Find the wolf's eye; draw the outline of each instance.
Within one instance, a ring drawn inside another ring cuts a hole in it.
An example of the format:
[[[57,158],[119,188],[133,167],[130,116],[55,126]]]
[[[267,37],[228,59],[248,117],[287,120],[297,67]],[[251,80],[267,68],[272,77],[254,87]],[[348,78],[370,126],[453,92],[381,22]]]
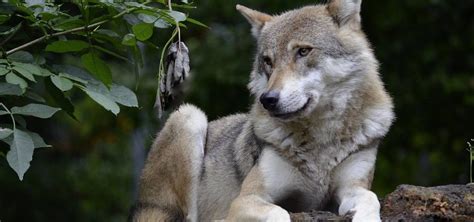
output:
[[[263,56],[262,58],[263,64],[263,69],[266,75],[268,76],[272,73],[273,65],[271,58],[267,56]]]
[[[308,55],[312,50],[312,48],[299,48],[297,54],[298,57],[304,57]]]

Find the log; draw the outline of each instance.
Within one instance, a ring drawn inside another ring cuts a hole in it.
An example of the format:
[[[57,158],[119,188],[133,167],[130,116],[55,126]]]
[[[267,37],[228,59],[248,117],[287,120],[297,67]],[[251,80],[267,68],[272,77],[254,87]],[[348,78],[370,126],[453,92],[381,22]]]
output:
[[[382,209],[381,213],[384,221],[474,221],[474,184],[466,185],[450,185],[434,187],[424,187],[409,185],[399,185],[396,190],[390,194],[386,196],[382,203]]]
[[[474,221],[474,184],[466,185],[450,185],[434,187],[424,187],[409,185],[401,185],[397,187],[395,191],[387,195],[381,202],[381,213],[382,221],[396,221],[400,222],[423,221]],[[351,215],[339,216],[331,212],[317,211],[310,211],[312,212],[294,213],[291,214],[292,221],[299,222],[303,221],[312,222],[341,221],[342,222],[351,221]]]

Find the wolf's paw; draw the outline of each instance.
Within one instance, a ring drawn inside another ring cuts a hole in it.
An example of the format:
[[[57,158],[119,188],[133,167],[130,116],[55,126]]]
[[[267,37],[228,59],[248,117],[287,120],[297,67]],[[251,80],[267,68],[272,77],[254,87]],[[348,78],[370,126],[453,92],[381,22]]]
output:
[[[224,222],[290,222],[290,216],[288,212],[280,207],[276,206],[272,206],[270,210],[266,207],[258,210],[259,206],[254,209],[249,209],[230,216]]]
[[[380,204],[377,197],[374,193],[369,191],[365,191],[351,197],[344,199],[341,204],[339,208],[339,215],[352,214],[353,216],[352,222],[381,222],[380,215]]]
[[[267,213],[267,215],[264,221],[267,222],[274,222],[272,221],[279,222],[289,222],[291,221],[289,213],[285,210],[280,207],[277,206],[275,207]]]

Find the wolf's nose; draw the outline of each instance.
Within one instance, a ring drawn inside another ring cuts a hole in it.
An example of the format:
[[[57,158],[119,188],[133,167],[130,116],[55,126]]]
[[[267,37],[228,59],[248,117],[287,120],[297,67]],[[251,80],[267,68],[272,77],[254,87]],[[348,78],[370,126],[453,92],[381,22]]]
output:
[[[264,108],[270,111],[274,111],[276,109],[279,99],[279,92],[275,91],[268,91],[270,92],[263,93],[260,98],[260,102],[261,102]]]

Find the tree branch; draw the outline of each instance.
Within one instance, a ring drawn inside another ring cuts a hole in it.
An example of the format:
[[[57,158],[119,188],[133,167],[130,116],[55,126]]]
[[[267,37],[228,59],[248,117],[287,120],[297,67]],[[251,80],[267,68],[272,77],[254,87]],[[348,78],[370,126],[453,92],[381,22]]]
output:
[[[103,20],[87,26],[79,27],[72,29],[64,31],[54,33],[49,35],[45,35],[29,42],[10,50],[6,52],[6,55],[9,55],[13,53],[28,47],[44,40],[50,37],[53,37],[67,34],[82,31],[87,29],[91,29],[95,27],[96,27],[120,17],[133,11],[135,8],[131,9],[128,9],[123,11],[109,19]],[[147,1],[143,3],[144,5],[149,3],[152,1]]]

